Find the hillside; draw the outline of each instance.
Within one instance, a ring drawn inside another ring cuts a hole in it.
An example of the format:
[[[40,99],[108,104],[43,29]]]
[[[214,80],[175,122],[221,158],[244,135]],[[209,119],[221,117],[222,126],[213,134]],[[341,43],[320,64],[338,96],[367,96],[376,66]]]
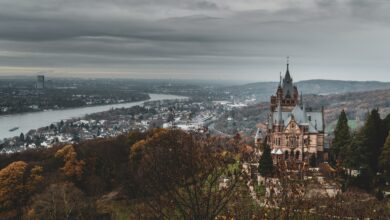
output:
[[[390,112],[390,90],[388,89],[386,90],[367,91],[361,92],[347,93],[343,94],[321,95],[308,95],[304,96],[305,102],[312,107],[318,109],[322,106],[326,107],[325,108],[325,120],[328,124],[337,119],[338,115],[343,108],[347,113],[349,119],[354,120],[356,119],[361,121],[364,120],[366,115],[368,111],[374,108],[378,108],[382,118],[386,117]]]
[[[337,94],[366,91],[383,90],[390,89],[390,82],[368,81],[352,81],[330,80],[307,80],[295,83],[300,91],[304,94],[319,94],[324,95],[333,94]],[[259,101],[268,101],[270,96],[276,92],[278,82],[259,82],[257,83],[253,83],[237,86],[226,87],[224,92],[228,92],[237,97],[245,98],[246,97],[255,97]]]
[[[114,138],[96,139],[73,145],[58,146],[51,148],[32,149],[16,154],[0,154],[0,219],[8,220],[21,219],[189,219],[185,214],[197,211],[175,200],[176,196],[172,197],[169,192],[173,191],[181,197],[187,197],[187,189],[192,194],[194,188],[200,196],[197,206],[203,208],[198,212],[207,213],[212,217],[200,219],[214,219],[219,213],[231,211],[227,205],[222,209],[218,209],[218,205],[226,196],[223,190],[215,191],[219,186],[219,179],[225,178],[231,172],[229,176],[242,176],[236,161],[240,159],[240,148],[244,143],[227,139],[208,137],[184,132],[180,130],[171,130],[158,129],[145,132],[132,131],[126,135],[121,135]],[[229,198],[238,193],[237,183],[229,187]],[[182,206],[186,208],[186,213],[171,213]],[[194,187],[190,183],[195,177],[200,182]],[[178,215],[182,217],[155,218],[159,216]],[[210,210],[203,211],[209,206],[203,204],[210,204]],[[190,198],[184,202],[196,202]],[[213,182],[209,183],[210,177],[214,178]],[[209,201],[218,201],[215,205]],[[241,181],[241,177],[234,180]],[[205,190],[209,186],[211,191]],[[174,200],[174,207],[170,206]]]

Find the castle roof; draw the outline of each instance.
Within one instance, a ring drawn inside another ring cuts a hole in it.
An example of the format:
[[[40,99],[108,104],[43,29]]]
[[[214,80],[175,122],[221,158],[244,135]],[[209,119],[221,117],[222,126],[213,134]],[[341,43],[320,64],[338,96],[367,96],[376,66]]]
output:
[[[258,139],[263,139],[264,138],[262,133],[261,132],[261,131],[258,127],[255,137],[256,141]]]
[[[279,110],[273,112],[271,116],[273,117],[271,118],[279,118],[277,117],[281,115],[282,123],[283,121],[283,126],[286,127],[291,121],[294,117],[294,119],[298,125],[302,125],[302,126],[306,125],[309,129],[309,133],[314,133],[323,132],[323,113],[314,111],[306,112],[305,108],[300,106],[296,105],[292,111],[284,111],[282,110],[279,114]],[[274,121],[275,125],[278,122]]]
[[[293,80],[292,79],[289,70],[289,65],[287,62],[287,67],[285,75],[283,79],[282,90],[283,88],[283,96],[286,98],[291,98],[293,96],[294,92]]]

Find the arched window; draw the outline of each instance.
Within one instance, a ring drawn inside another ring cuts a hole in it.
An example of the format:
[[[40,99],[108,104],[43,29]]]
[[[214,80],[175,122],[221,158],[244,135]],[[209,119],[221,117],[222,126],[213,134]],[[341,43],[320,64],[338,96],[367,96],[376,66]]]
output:
[[[300,153],[299,151],[296,151],[295,156],[296,159],[299,159]]]
[[[285,159],[287,160],[289,156],[289,154],[287,150],[285,152]]]
[[[292,147],[297,147],[297,140],[296,136],[291,136],[287,139],[289,139],[289,146]]]

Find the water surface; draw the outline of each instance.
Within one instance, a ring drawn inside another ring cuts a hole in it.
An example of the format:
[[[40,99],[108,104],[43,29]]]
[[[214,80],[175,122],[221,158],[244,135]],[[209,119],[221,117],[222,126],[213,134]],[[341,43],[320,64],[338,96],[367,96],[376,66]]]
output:
[[[42,127],[48,126],[53,123],[68,119],[82,117],[89,114],[100,112],[107,111],[113,108],[127,108],[139,105],[142,105],[145,101],[140,101],[136,102],[105,105],[95,106],[74,108],[68,109],[58,110],[54,110],[39,112],[16,114],[0,116],[0,141],[4,138],[8,138],[20,135],[21,132],[26,133],[32,129],[36,129]],[[146,101],[168,100],[177,99],[184,99],[187,97],[171,95],[163,94],[149,94],[150,99]],[[18,129],[13,131],[8,131],[13,128],[18,126]]]

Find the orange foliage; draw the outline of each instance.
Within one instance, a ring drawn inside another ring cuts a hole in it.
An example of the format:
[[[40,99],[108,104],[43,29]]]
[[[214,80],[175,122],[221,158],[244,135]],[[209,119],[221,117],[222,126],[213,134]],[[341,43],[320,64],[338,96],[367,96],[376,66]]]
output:
[[[55,157],[58,158],[62,158],[65,163],[63,167],[61,169],[67,177],[71,178],[75,178],[76,180],[80,180],[83,174],[83,171],[85,166],[85,162],[82,160],[78,160],[77,157],[77,153],[74,148],[73,145],[67,145],[62,148],[56,152]]]
[[[38,166],[33,167],[29,173],[28,164],[22,161],[17,161],[10,164],[6,167],[0,171],[0,219],[8,219],[17,217],[21,212],[20,208],[27,200],[30,195],[35,191],[38,184],[42,183],[43,179],[41,175],[42,171],[42,167]]]

